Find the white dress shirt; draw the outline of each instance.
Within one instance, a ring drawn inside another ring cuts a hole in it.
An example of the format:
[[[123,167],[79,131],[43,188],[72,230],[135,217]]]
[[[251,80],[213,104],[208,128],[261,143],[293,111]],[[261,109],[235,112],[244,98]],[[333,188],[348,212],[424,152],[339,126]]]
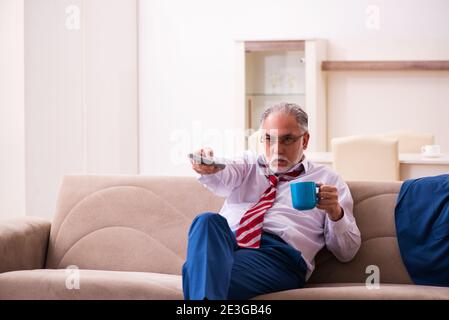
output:
[[[291,181],[279,182],[277,189],[275,202],[265,215],[263,225],[264,231],[277,235],[294,248],[300,251],[308,267],[307,278],[308,280],[314,269],[314,258],[318,251],[325,246],[342,262],[350,261],[359,249],[361,241],[360,233],[353,216],[353,201],[348,186],[337,173],[325,166],[312,163],[305,156],[302,161],[296,165],[292,169],[304,164],[304,172],[297,178]],[[242,157],[231,160],[226,160],[226,168],[214,174],[199,175],[198,181],[218,196],[227,197],[219,214],[226,218],[232,231],[236,230],[240,220],[245,212],[258,201],[263,192],[269,187],[269,183],[262,169],[257,163],[258,157],[253,153],[247,150]],[[311,181],[336,186],[339,194],[339,203],[344,211],[343,217],[337,221],[332,221],[324,210],[316,209],[300,211],[292,207],[291,193],[289,185],[300,181]]]

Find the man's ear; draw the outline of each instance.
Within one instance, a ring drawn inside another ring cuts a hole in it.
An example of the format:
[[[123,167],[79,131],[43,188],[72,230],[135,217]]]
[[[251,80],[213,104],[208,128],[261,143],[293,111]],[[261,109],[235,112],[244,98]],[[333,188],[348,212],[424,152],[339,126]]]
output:
[[[303,149],[305,150],[307,149],[310,136],[310,135],[307,131],[303,137]]]

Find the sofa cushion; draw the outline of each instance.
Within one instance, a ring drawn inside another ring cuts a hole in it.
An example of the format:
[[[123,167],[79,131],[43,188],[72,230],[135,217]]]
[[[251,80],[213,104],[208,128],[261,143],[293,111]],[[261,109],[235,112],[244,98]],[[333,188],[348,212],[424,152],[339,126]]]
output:
[[[401,182],[347,182],[354,201],[354,216],[361,233],[361,246],[354,259],[346,263],[341,263],[329,252],[325,248],[316,255],[316,268],[308,283],[364,283],[370,273],[368,267],[373,266],[378,268],[381,283],[400,284],[412,284],[411,279],[403,263],[397,241],[394,217],[394,210]]]
[[[64,178],[60,191],[56,212],[51,229],[46,267],[51,269],[64,268],[70,265],[75,265],[82,269],[149,272],[175,274],[180,274],[186,251],[188,228],[195,215],[205,211],[218,210],[224,200],[214,196],[192,177],[161,177],[117,175],[113,176],[93,175],[69,175]]]
[[[177,299],[183,299],[181,276],[152,273],[90,270],[79,270],[79,289],[67,289],[66,281],[70,282],[70,276],[65,269],[40,269],[38,270],[17,271],[0,274],[0,300],[17,299],[81,299],[85,300],[96,299]],[[275,300],[279,299],[288,300],[329,299],[449,299],[449,288],[426,286],[381,284],[379,289],[368,289],[364,283],[331,283],[329,284],[309,284],[306,288],[272,293],[255,297],[256,300]]]
[[[369,300],[374,299],[378,300],[382,299],[389,300],[393,299],[400,300],[431,300],[438,299],[445,300],[449,299],[449,288],[444,287],[424,286],[401,284],[380,284],[379,289],[367,288],[364,283],[329,283],[327,284],[321,284],[309,285],[305,288],[285,291],[267,294],[256,297],[255,300],[275,300],[279,299],[286,300],[328,300],[332,299],[347,300]]]
[[[183,299],[181,276],[176,275],[161,274],[153,273],[88,270],[79,270],[79,289],[68,289],[66,285],[66,281],[72,285],[73,274],[66,273],[66,269],[35,269],[37,270],[17,271],[4,273],[0,274],[0,300],[13,299],[80,299],[84,300],[95,299],[164,299]]]

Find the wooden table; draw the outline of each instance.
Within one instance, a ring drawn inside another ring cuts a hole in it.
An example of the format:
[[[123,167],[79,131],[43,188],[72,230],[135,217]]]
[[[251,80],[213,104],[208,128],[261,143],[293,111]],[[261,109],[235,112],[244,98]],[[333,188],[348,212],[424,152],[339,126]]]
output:
[[[409,179],[442,174],[449,174],[449,154],[443,154],[439,157],[432,158],[430,157],[426,157],[420,154],[408,153],[399,153],[400,173],[400,180],[404,180]],[[331,152],[305,152],[308,159],[314,162],[332,167],[332,163],[333,161]]]

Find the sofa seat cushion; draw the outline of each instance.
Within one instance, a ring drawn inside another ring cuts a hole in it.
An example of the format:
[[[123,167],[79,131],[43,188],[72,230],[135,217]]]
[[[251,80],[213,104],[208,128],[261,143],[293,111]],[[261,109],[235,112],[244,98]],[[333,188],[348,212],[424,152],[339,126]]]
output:
[[[155,273],[90,270],[79,270],[80,279],[79,284],[80,289],[67,289],[66,284],[67,278],[69,283],[72,276],[63,269],[38,269],[9,272],[0,274],[0,300],[15,299],[113,299],[183,299],[181,276]],[[449,299],[449,288],[442,287],[394,284],[381,284],[379,289],[368,289],[364,283],[331,283],[329,284],[311,284],[302,289],[290,290],[262,295],[253,299],[258,300],[298,300],[321,299]]]
[[[183,299],[181,276],[177,275],[137,272],[106,271],[98,270],[79,270],[79,289],[67,289],[66,284],[67,278],[69,285],[76,283],[73,280],[73,274],[66,273],[66,269],[38,269],[34,270],[29,270],[8,272],[0,274],[0,300],[5,299],[87,299]]]
[[[427,286],[403,284],[380,284],[379,289],[368,289],[364,283],[326,283],[324,284],[317,284],[309,285],[304,288],[272,293],[259,296],[255,298],[262,300],[266,299],[271,300],[279,299],[286,300],[310,300],[314,299],[321,300],[332,299],[347,300],[378,300],[382,299],[415,300],[449,299],[449,288],[445,287]]]

